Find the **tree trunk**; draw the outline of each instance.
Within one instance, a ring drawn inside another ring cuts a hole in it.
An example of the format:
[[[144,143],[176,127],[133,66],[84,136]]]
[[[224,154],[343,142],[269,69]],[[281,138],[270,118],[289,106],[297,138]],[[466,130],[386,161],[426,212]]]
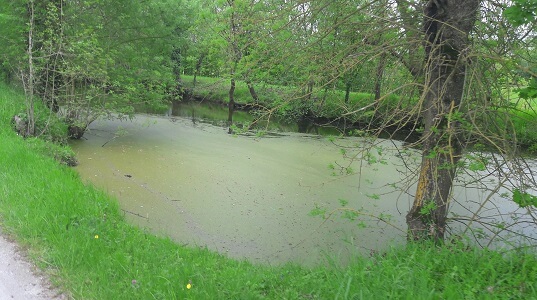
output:
[[[34,51],[36,51],[36,55],[34,55],[35,62],[40,62],[35,66],[42,70],[35,72],[35,80],[34,88],[35,94],[39,96],[44,103],[48,107],[54,112],[59,112],[59,106],[58,101],[60,89],[65,86],[63,75],[65,67],[62,55],[63,41],[63,8],[65,4],[63,0],[48,0],[46,1],[33,1],[34,37]],[[36,56],[40,56],[39,60]]]
[[[374,100],[377,101],[380,99],[381,95],[381,86],[385,68],[386,62],[386,54],[382,53],[379,59],[379,63],[377,67],[375,80],[374,93],[375,97]]]
[[[233,122],[233,116],[235,103],[234,98],[234,94],[236,86],[235,78],[232,77],[230,83],[229,97],[228,112],[228,125],[231,126]]]
[[[247,82],[246,81],[250,94],[252,97],[255,103],[257,103],[259,102],[259,98],[257,94],[253,85],[249,79]]]
[[[346,82],[345,87],[345,94],[344,103],[348,104],[349,103],[351,88],[352,86],[350,81],[348,82]]]
[[[233,57],[233,62],[230,73],[231,77],[229,94],[228,115],[228,123],[229,129],[228,133],[233,133],[232,127],[233,121],[233,115],[235,106],[234,95],[236,84],[235,78],[238,65],[242,57],[242,53],[238,46],[239,28],[236,22],[236,15],[235,11],[232,11],[230,19],[231,39],[231,45]],[[227,0],[229,6],[234,10],[235,8],[235,0]]]
[[[479,4],[479,0],[429,0],[425,8],[424,28],[426,41],[425,49],[426,59],[424,99],[424,139],[421,169],[414,202],[406,218],[409,229],[409,240],[431,239],[442,243],[445,234],[447,213],[449,208],[449,199],[456,171],[457,164],[463,147],[458,138],[460,130],[460,117],[459,108],[463,97],[467,62],[468,36],[474,25]]]
[[[205,58],[207,54],[208,53],[202,52],[198,58],[197,62],[196,63],[194,75],[193,82],[193,88],[195,88],[197,81],[197,76],[199,75],[203,61]]]
[[[314,83],[314,81],[313,80],[309,80],[307,85],[307,89],[306,100],[311,100],[313,91]]]
[[[185,91],[183,90],[183,86],[181,76],[181,68],[182,60],[181,49],[177,47],[174,47],[171,54],[172,70],[174,77],[175,81],[175,85],[174,89],[172,93],[174,100],[180,100],[183,96]]]
[[[27,121],[25,130],[26,130],[25,134],[31,136],[35,135],[35,116],[34,103],[35,87],[34,82],[35,78],[34,69],[34,45],[35,13],[35,8],[33,2],[28,2],[28,20],[29,18],[28,43],[27,47],[28,55],[28,70],[27,81],[25,87],[26,101],[26,105]],[[17,129],[20,132],[20,123],[14,118],[17,124],[18,122]]]

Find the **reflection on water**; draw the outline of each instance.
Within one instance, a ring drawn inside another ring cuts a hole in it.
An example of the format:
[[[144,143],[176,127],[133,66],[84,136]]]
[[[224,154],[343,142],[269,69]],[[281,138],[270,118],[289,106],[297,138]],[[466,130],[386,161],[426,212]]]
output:
[[[157,233],[169,236],[181,244],[204,246],[236,258],[244,258],[259,262],[277,264],[291,261],[311,266],[326,257],[344,262],[353,254],[382,250],[389,245],[405,243],[405,217],[413,196],[416,168],[420,160],[415,151],[404,149],[400,143],[388,140],[378,141],[366,159],[350,159],[359,150],[371,146],[366,139],[346,138],[333,141],[319,136],[295,133],[278,134],[278,138],[258,138],[254,136],[227,134],[227,129],[195,121],[190,117],[138,115],[134,122],[100,121],[93,124],[83,140],[72,143],[81,164],[77,168],[82,177],[116,196],[130,221]],[[454,216],[470,217],[475,210],[496,219],[501,211],[501,218],[518,218],[522,212],[510,201],[496,195],[485,205],[480,205],[493,184],[483,186],[457,187],[453,193],[458,202],[453,204]],[[325,214],[328,218],[309,216],[312,211]],[[346,210],[330,213],[343,206]],[[530,229],[518,228],[534,235]]]
[[[317,124],[308,118],[304,118],[297,122],[284,122],[268,112],[263,110],[248,112],[236,110],[233,115],[234,122],[240,126],[245,125],[252,125],[252,129],[273,132],[290,132],[309,133],[319,135],[339,135],[346,130],[330,124]],[[165,115],[172,117],[181,117],[190,119],[193,123],[200,122],[212,124],[218,126],[226,126],[228,115],[228,107],[219,104],[200,102],[173,102],[169,109]]]

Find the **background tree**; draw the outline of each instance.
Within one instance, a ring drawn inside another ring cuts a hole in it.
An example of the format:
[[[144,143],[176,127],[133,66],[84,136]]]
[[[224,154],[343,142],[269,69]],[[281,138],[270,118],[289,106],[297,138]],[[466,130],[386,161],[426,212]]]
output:
[[[181,35],[185,33],[189,25],[189,8],[181,0],[165,0],[142,3],[127,1],[106,2],[96,0],[67,2],[62,0],[40,1],[36,8],[34,60],[37,77],[35,86],[36,94],[56,112],[61,104],[63,108],[61,112],[71,125],[71,136],[80,137],[89,123],[99,116],[131,116],[136,106],[162,107],[163,102],[168,101],[168,91],[174,88],[174,80],[172,52],[182,42]],[[20,33],[28,19],[27,0],[2,2],[3,9],[13,16],[15,35],[6,35],[10,38],[3,47],[5,68],[13,70],[25,70],[26,66]]]

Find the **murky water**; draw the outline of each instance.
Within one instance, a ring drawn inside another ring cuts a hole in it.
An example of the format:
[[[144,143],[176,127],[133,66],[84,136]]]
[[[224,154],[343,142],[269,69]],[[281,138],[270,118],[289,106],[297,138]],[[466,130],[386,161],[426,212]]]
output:
[[[389,245],[404,243],[406,227],[404,217],[410,206],[412,195],[400,191],[414,191],[415,170],[419,157],[414,151],[405,149],[401,143],[387,140],[379,141],[366,159],[351,161],[345,158],[370,145],[366,139],[349,138],[332,141],[325,137],[294,133],[287,133],[262,137],[227,134],[227,129],[181,117],[166,117],[138,115],[134,122],[102,121],[93,123],[83,139],[72,144],[80,162],[77,168],[82,177],[116,196],[129,220],[156,233],[168,236],[182,244],[204,246],[236,258],[243,258],[262,263],[279,264],[291,261],[306,265],[316,264],[327,257],[344,263],[352,255],[385,249]],[[492,189],[496,182],[485,182],[481,186],[457,187],[453,194],[461,202],[454,204],[453,211],[456,215],[471,216],[473,211],[477,211],[486,197],[487,185]],[[504,191],[500,189],[492,199],[480,209],[480,213],[495,218],[520,218],[523,213],[511,202],[499,196]],[[342,217],[346,211],[339,211],[329,215],[335,209],[342,208],[342,204],[360,214],[354,222]],[[331,217],[327,219],[308,215],[318,206]],[[535,234],[534,226],[518,229]]]
[[[338,259],[344,259],[357,251],[365,252],[404,240],[404,234],[381,222],[364,220],[370,228],[364,229],[336,214],[327,220],[307,215],[317,206],[330,210],[340,207],[339,199],[349,201],[349,207],[365,208],[364,213],[395,216],[391,222],[393,226],[405,229],[402,215],[408,210],[409,200],[407,196],[375,197],[387,191],[385,185],[397,180],[398,174],[389,166],[378,164],[361,167],[361,176],[333,176],[333,172],[339,173],[337,166],[349,164],[341,157],[340,148],[326,138],[294,133],[262,138],[229,135],[224,128],[192,122],[182,118],[169,118],[139,115],[135,122],[103,121],[94,123],[83,140],[72,143],[73,148],[78,155],[80,163],[77,169],[82,177],[103,188],[118,198],[128,218],[137,224],[171,237],[181,243],[203,246],[225,253],[232,257],[249,259],[260,262],[279,263],[290,261],[311,265],[325,255]],[[354,139],[339,141],[343,143],[360,142]],[[329,165],[336,165],[335,170],[330,169]]]

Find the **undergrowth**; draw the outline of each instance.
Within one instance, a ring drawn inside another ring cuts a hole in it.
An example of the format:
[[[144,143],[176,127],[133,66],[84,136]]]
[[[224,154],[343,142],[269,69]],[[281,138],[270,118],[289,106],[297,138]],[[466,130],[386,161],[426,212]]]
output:
[[[72,166],[77,164],[74,152],[67,146],[67,124],[57,117],[55,113],[51,112],[41,101],[34,102],[35,116],[35,127],[36,137],[31,137],[27,138],[28,144],[33,150],[40,153],[51,157],[63,164]],[[16,90],[8,87],[0,82],[0,115],[2,118],[0,121],[0,131],[7,132],[14,132],[14,126],[12,122],[13,116],[18,115],[25,118],[26,112],[24,95]]]

